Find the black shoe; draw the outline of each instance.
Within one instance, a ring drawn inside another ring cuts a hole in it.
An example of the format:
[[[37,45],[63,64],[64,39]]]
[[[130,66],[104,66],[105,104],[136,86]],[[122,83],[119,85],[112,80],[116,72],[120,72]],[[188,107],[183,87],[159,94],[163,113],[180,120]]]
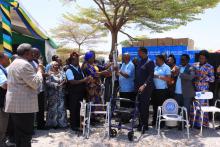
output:
[[[143,134],[144,134],[146,133],[144,132],[149,130],[149,127],[147,126],[138,126],[138,129],[137,130]]]

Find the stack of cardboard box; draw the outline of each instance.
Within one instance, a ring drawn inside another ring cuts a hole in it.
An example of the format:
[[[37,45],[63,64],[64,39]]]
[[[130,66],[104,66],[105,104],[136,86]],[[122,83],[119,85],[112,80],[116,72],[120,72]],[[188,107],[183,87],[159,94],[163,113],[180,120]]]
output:
[[[149,39],[141,41],[133,42],[133,46],[176,46],[183,45],[188,47],[188,49],[194,49],[194,41],[192,39],[186,38],[172,39],[174,38],[157,38],[155,39]]]

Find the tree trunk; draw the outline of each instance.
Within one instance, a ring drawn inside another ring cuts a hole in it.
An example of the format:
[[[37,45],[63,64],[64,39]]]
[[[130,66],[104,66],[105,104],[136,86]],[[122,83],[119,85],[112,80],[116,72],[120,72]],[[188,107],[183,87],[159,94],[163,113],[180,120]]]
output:
[[[81,48],[81,44],[78,44],[78,52],[80,55]]]
[[[115,47],[117,43],[118,33],[118,31],[112,30],[111,33],[112,39],[111,50],[111,54],[115,49]]]

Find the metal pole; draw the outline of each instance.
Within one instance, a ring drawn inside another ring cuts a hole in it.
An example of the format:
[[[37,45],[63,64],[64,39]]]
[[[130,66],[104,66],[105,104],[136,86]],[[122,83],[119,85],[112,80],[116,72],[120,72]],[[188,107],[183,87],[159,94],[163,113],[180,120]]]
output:
[[[113,51],[113,61],[114,65],[113,63],[113,68],[116,67],[118,66],[117,59],[118,55],[117,57],[117,42],[115,45],[115,49]],[[115,73],[114,68],[112,71],[112,99],[114,96],[114,91],[115,85],[116,75],[116,71]]]

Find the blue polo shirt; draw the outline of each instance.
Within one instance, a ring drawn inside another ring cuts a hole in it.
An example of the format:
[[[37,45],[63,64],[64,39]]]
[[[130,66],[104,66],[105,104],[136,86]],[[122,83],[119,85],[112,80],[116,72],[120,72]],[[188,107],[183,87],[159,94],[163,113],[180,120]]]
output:
[[[180,76],[178,76],[176,84],[175,93],[178,94],[182,94],[182,89],[181,80]],[[181,66],[180,69],[180,74],[184,72],[185,68],[186,67]]]
[[[6,69],[1,65],[0,66],[0,86],[3,86],[6,82],[7,84],[7,76],[6,78],[7,73]]]
[[[71,81],[69,80],[74,80],[75,79],[73,73],[71,69],[67,69],[66,74],[65,72],[67,79],[67,80]],[[82,71],[79,71],[79,67],[76,67],[70,64],[69,66],[73,67],[76,71],[80,72]],[[83,75],[84,77],[84,74]]]
[[[128,64],[123,63],[120,70],[121,71],[124,73],[128,74],[129,78],[126,78],[121,75],[119,75],[119,80],[120,92],[133,92],[134,90],[134,85],[135,71],[135,67],[133,63],[132,62],[131,60]]]
[[[164,63],[162,66],[156,66],[154,70],[154,75],[163,76],[170,76],[171,74],[171,70],[169,66]],[[167,83],[167,82],[158,78],[154,78],[153,81],[154,79],[155,88],[158,89],[166,89],[168,88]]]

